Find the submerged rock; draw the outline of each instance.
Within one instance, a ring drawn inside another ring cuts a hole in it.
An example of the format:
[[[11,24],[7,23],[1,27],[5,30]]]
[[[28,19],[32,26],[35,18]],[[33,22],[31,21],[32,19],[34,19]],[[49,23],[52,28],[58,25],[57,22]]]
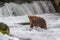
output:
[[[9,32],[9,27],[5,24],[1,22],[0,23],[0,32],[4,34],[9,34],[10,30]]]

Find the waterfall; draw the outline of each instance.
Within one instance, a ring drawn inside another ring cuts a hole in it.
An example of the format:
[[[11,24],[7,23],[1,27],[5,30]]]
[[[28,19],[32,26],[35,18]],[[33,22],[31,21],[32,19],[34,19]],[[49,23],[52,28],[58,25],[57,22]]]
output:
[[[0,8],[0,17],[2,17],[2,8]]]
[[[11,13],[15,16],[20,16],[22,14],[23,15],[24,14],[23,7],[22,9],[21,5],[13,3],[9,3],[12,8],[13,13]]]
[[[39,6],[42,10],[44,14],[44,9],[40,2],[39,1],[35,1]]]
[[[34,10],[35,14],[42,14],[43,12],[41,8],[42,7],[38,7],[40,6],[35,2],[31,3],[31,5]]]
[[[11,7],[12,5],[13,13],[14,14],[16,15],[14,16],[21,16],[19,15],[23,14],[20,9],[18,4],[13,3],[9,3],[10,5]]]
[[[28,15],[40,14],[47,13],[55,13],[56,12],[51,2],[52,1],[34,1],[31,3],[26,3],[18,4],[9,2],[11,3],[5,3],[4,6],[0,7],[0,17],[11,16],[15,16]]]
[[[43,8],[44,12],[45,13],[49,13],[49,9],[46,3],[46,1],[40,1],[41,4]]]
[[[21,4],[21,6],[22,6],[24,10],[26,15],[32,15],[32,13],[26,4],[25,2],[25,4]]]
[[[48,2],[47,0],[46,3],[49,8],[50,13],[56,13],[56,11],[51,2],[51,1]]]
[[[5,3],[5,6],[7,10],[9,13],[8,12],[9,16],[12,16],[13,11],[11,10],[11,6],[7,3]]]
[[[25,3],[26,5],[32,13],[33,15],[34,13],[34,11],[31,5],[27,3]]]
[[[2,12],[3,10],[2,15],[3,17],[8,16],[9,16],[9,13],[7,9],[5,8],[7,7],[2,7]]]

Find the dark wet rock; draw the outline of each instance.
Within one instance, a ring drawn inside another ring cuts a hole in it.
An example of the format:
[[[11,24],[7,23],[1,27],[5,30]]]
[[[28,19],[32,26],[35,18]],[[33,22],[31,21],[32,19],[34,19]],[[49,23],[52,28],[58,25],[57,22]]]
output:
[[[9,34],[9,27],[5,24],[1,22],[0,23],[0,32],[2,32],[4,34]]]

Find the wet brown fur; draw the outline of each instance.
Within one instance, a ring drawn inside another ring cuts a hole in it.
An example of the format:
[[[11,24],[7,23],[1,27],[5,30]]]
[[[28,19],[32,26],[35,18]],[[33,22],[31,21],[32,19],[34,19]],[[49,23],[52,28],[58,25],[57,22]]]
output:
[[[47,29],[46,21],[42,18],[41,17],[33,16],[28,16],[29,18],[30,23],[30,27],[33,28],[34,26],[42,28]]]

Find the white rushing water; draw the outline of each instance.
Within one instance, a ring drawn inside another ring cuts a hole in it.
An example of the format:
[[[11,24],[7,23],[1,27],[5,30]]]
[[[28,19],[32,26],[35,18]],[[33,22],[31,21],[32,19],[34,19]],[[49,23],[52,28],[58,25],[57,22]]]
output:
[[[5,35],[6,38],[8,38],[9,40],[60,40],[60,16],[56,14],[51,14],[51,13],[49,14],[36,15],[37,16],[43,17],[46,20],[46,23],[47,23],[47,30],[41,29],[41,28],[38,28],[38,30],[35,29],[34,27],[31,31],[29,30],[30,29],[30,26],[29,25],[20,25],[20,24],[16,24],[20,22],[22,23],[22,22],[29,22],[29,21],[27,21],[28,20],[28,17],[27,16],[12,17],[12,18],[10,17],[7,18],[7,17],[3,17],[6,18],[5,20],[5,22],[7,22],[6,20],[8,20],[9,19],[10,22],[9,23],[6,23],[9,26],[10,29],[10,34],[9,35]],[[19,20],[17,20],[18,18],[23,19],[19,21]],[[4,23],[4,19],[2,19]],[[16,20],[14,21],[14,20]],[[15,22],[15,21],[17,21]],[[16,23],[16,22],[18,22]],[[1,19],[0,19],[1,20]],[[14,20],[13,19],[14,19]],[[13,22],[12,21],[13,21]],[[39,30],[39,31],[38,31]]]

